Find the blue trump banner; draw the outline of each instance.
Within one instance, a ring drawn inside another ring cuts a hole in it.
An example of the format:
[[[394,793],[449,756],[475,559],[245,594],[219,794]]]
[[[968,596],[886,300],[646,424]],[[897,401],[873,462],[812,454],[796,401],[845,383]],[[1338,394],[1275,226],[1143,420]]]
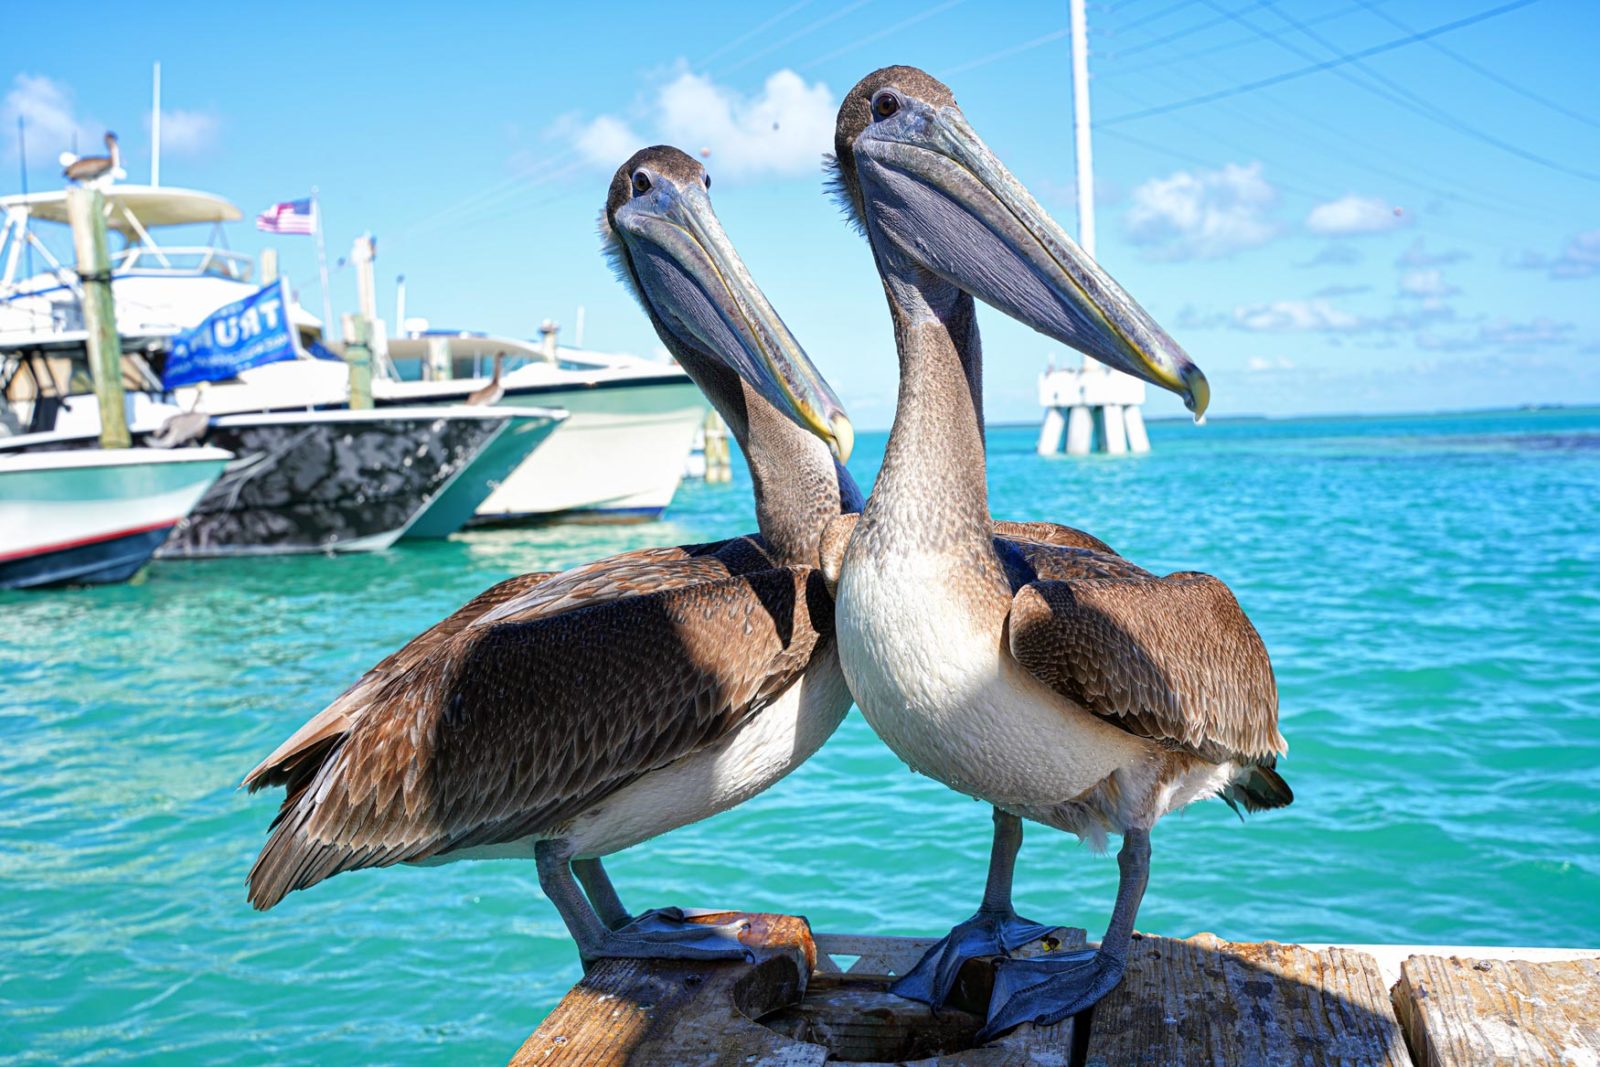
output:
[[[235,376],[241,371],[264,364],[296,358],[294,338],[287,316],[289,302],[285,282],[281,279],[248,296],[215,311],[196,327],[173,338],[163,373],[163,387],[169,389],[201,382],[224,380]]]

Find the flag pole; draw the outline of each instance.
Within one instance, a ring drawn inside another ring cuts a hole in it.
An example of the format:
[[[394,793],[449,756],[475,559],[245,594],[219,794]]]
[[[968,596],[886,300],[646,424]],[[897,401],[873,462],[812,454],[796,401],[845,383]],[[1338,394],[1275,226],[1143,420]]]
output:
[[[325,342],[334,335],[331,332],[333,323],[326,252],[321,210],[317,187],[312,186],[311,194],[323,304],[323,338]]]

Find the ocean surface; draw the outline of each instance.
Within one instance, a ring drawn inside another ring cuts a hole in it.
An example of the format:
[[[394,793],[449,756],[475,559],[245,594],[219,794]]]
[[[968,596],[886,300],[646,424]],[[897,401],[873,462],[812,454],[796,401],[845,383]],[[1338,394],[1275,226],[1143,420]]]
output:
[[[990,478],[995,515],[1079,524],[1153,570],[1204,569],[1227,580],[1264,637],[1277,670],[1295,805],[1241,822],[1220,802],[1201,803],[1159,825],[1140,928],[1184,937],[1205,929],[1231,939],[1600,946],[1600,410],[1408,418],[1155,424],[1151,456],[1080,462],[1034,455],[1032,427],[991,430]],[[705,540],[754,529],[743,467],[730,487],[686,483],[665,522],[644,526],[483,532],[372,555],[158,563],[134,586],[0,595],[0,1061],[11,1063],[503,1063],[580,974],[575,952],[527,862],[497,861],[343,874],[260,915],[246,906],[243,880],[278,799],[235,789],[252,764],[377,660],[496,580],[643,546]],[[975,908],[991,829],[987,809],[905,769],[854,713],[816,759],[756,801],[608,861],[622,897],[634,910],[668,904],[801,912],[821,931],[938,934]],[[1018,867],[1018,909],[1034,918],[1101,929],[1112,902],[1117,864],[1054,832],[1032,826]],[[885,435],[863,434],[852,466],[865,486],[880,460]]]

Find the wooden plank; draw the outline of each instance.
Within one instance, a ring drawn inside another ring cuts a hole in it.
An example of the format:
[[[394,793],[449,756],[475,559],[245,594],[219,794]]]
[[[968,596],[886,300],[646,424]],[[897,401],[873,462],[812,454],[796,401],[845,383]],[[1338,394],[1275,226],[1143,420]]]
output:
[[[604,1067],[627,1064],[637,1067],[716,1067],[762,1063],[780,1067],[813,1067],[824,1062],[825,1055],[786,1040],[752,1020],[800,999],[816,959],[808,926],[802,918],[781,915],[745,914],[752,926],[743,937],[759,962],[717,961],[601,960],[530,1036],[511,1060],[511,1067]],[[690,921],[723,922],[742,917],[734,912],[696,916]]]
[[[1137,934],[1123,983],[1093,1009],[1085,1063],[1090,1067],[1179,1064],[1236,1067],[1327,1064],[1404,1066],[1412,1063],[1376,963],[1370,956],[1337,948],[1317,952],[1272,942],[1236,945],[1202,933],[1187,941]]]
[[[1402,963],[1400,980],[1393,989],[1394,1004],[1417,1062],[1427,1067],[1527,1064],[1600,1065],[1600,960],[1588,959],[1540,963],[1517,960],[1487,960],[1455,956],[1413,956]]]
[[[939,1012],[887,992],[893,976],[905,973],[936,939],[850,935],[818,935],[819,961],[827,952],[861,957],[846,973],[818,971],[800,1004],[782,1010],[763,1020],[765,1026],[830,1058],[826,1062],[848,1062],[863,1067],[888,1067],[892,1063],[921,1067],[1028,1067],[1032,1065],[1069,1065],[1075,1024],[1069,1019],[1049,1028],[1022,1027],[983,1047],[973,1048],[974,1037],[984,1024],[994,971],[988,960],[972,960],[963,968],[950,1004]],[[1085,932],[1077,927],[1053,930],[1048,947],[1040,943],[1025,947],[1019,955],[1036,955],[1060,949],[1075,950],[1085,945]]]

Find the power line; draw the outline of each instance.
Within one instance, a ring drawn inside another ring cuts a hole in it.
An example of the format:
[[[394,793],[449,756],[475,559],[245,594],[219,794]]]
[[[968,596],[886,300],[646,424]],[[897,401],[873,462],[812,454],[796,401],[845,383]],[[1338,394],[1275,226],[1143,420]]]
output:
[[[756,60],[788,45],[854,12],[873,0],[853,0],[844,6],[830,14],[817,19],[786,37],[757,51],[749,53],[732,66],[727,68],[725,73],[731,73],[748,65]]]
[[[973,60],[942,71],[943,78],[974,69],[1033,49],[1069,36],[1069,30],[1061,29],[985,55]]]
[[[1425,31],[1416,33],[1355,52],[1233,87],[1102,120],[1098,125],[1109,126],[1163,114],[1243,94],[1347,64],[1495,17],[1530,4],[1535,0],[1513,0],[1513,2]]]
[[[1539,154],[1489,133],[1460,119],[1384,75],[1357,61],[1355,67],[1389,89],[1400,98],[1392,101],[1440,125],[1538,165],[1590,181],[1600,182],[1600,174],[1579,169]],[[1330,51],[1338,55],[1338,47],[1285,12],[1272,8],[1276,15]]]
[[[1158,66],[1164,68],[1189,62],[1208,55],[1254,43],[1262,36],[1275,37],[1290,31],[1285,29],[1278,31],[1264,31],[1199,48],[1186,53],[1131,68],[1113,67],[1112,72],[1118,75],[1132,74]],[[1139,44],[1129,49],[1107,53],[1107,59],[1117,61],[1188,34],[1176,33],[1165,38]],[[1322,23],[1345,17],[1363,10],[1359,4],[1320,14],[1304,21],[1309,25]],[[1209,28],[1228,19],[1220,17],[1193,29]],[[1241,10],[1247,11],[1270,2],[1270,0],[1262,0]]]
[[[1471,70],[1509,90],[1559,113],[1595,128],[1600,128],[1600,121],[1516,83],[1443,43],[1430,39],[1426,43],[1432,48]],[[1415,33],[1413,27],[1379,9],[1375,0],[1357,0],[1363,8],[1401,30]]]
[[[1218,17],[1185,27],[1162,36],[1150,39],[1126,49],[1118,49],[1103,53],[1098,53],[1109,59],[1118,59],[1157,47],[1210,28],[1226,21],[1227,17]],[[1249,10],[1266,5],[1271,0],[1258,0],[1242,10]]]
[[[1434,197],[1491,211],[1545,222],[1556,221],[1550,212],[1497,195],[1491,200],[1453,186],[1450,178],[1430,177],[1422,166],[1387,167],[1372,159],[1370,139],[1348,132],[1325,120],[1312,125],[1305,122],[1305,116],[1269,96],[1257,98],[1258,103],[1280,111],[1284,118],[1276,121],[1253,113],[1232,102],[1221,102],[1216,108],[1233,116],[1234,120],[1252,124],[1262,129],[1271,144],[1294,141],[1336,156],[1347,166],[1378,175]],[[1252,157],[1260,157],[1259,145],[1243,145],[1195,120],[1194,116],[1185,116],[1185,128]],[[1110,90],[1132,98],[1138,103],[1148,103],[1125,86],[1115,82],[1107,86]],[[1152,76],[1177,87],[1177,79],[1168,72],[1159,69]],[[1336,137],[1349,147],[1328,144],[1327,136]],[[1097,131],[1117,137],[1122,131],[1115,128],[1101,130]],[[1172,155],[1172,150],[1156,147],[1151,149]],[[1274,163],[1275,171],[1284,169],[1281,163]],[[1151,142],[1134,142],[1150,148]],[[1319,198],[1330,198],[1324,193],[1318,193]]]
[[[1108,35],[1114,37],[1119,34],[1163,18],[1193,4],[1195,0],[1177,0],[1179,1],[1143,17],[1121,26],[1113,26],[1110,30],[1106,31]]]
[[[697,68],[703,68],[713,60],[723,55],[790,16],[810,5],[815,0],[800,0],[765,20],[750,30],[736,37],[714,50],[694,65]]]
[[[967,1],[965,0],[946,0],[944,2],[917,14],[908,17],[884,29],[851,42],[798,66],[799,70],[806,70],[892,35],[910,26],[940,14]]]

